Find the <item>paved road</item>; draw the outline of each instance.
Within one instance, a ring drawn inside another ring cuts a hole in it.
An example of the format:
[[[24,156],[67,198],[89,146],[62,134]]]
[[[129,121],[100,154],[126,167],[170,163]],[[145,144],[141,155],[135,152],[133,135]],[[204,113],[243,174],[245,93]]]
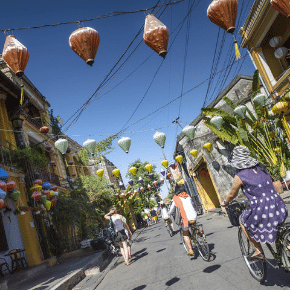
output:
[[[290,274],[287,274],[282,271],[268,267],[268,279],[262,286],[250,276],[240,252],[237,237],[237,228],[231,226],[227,218],[225,217],[205,215],[198,220],[203,223],[208,242],[211,250],[213,254],[210,262],[203,261],[200,256],[193,258],[187,256],[180,239],[179,233],[170,239],[163,222],[156,225],[151,226],[143,231],[139,236],[132,248],[132,265],[126,266],[121,258],[112,269],[111,269],[97,288],[97,290],[125,289],[140,290],[144,289],[148,290],[177,289],[203,289],[201,290],[214,289],[265,289],[272,285],[271,289],[279,289],[283,288],[288,289],[290,286]]]

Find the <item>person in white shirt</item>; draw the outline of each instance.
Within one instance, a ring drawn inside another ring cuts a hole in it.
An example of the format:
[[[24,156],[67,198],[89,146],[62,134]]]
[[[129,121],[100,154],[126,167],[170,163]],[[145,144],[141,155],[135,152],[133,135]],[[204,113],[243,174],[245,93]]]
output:
[[[182,219],[182,228],[184,240],[189,250],[187,254],[191,256],[195,256],[194,255],[189,237],[189,224],[196,223],[197,215],[197,214],[192,204],[192,202],[191,197],[187,194],[184,186],[182,185],[176,185],[175,190],[175,194],[173,198],[171,206],[169,211],[169,215],[171,215],[174,211],[176,207],[180,210],[180,212]]]
[[[161,203],[161,213],[162,217],[166,223],[167,220],[169,224],[169,225],[174,233],[174,226],[172,221],[169,215],[165,204],[163,203]]]

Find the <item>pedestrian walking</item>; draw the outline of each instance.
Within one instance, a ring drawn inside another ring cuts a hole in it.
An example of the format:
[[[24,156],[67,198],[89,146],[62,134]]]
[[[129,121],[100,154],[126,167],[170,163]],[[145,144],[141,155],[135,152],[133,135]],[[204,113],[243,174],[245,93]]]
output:
[[[288,214],[286,206],[283,200],[276,191],[270,176],[267,171],[264,165],[257,160],[251,157],[248,148],[244,146],[236,146],[233,150],[229,159],[230,165],[238,170],[238,172],[234,178],[232,187],[225,201],[220,205],[224,207],[228,205],[238,194],[240,188],[241,188],[249,201],[250,209],[242,213],[240,217],[240,224],[242,229],[254,247],[255,251],[250,258],[260,260],[264,259],[261,243],[274,243],[277,235],[277,228],[286,218]]]
[[[119,246],[126,265],[130,265],[129,260],[129,253],[127,243],[127,237],[125,231],[126,228],[127,230],[131,239],[132,235],[132,234],[126,222],[125,221],[123,216],[117,213],[117,208],[113,206],[110,210],[110,212],[105,215],[104,218],[112,221],[116,233],[116,237],[115,240],[118,244]]]
[[[127,229],[125,227],[125,231],[127,238],[126,243],[127,241],[128,255],[129,259],[131,259],[131,246],[130,242],[131,238]],[[122,216],[125,223],[127,223],[125,216]],[[121,213],[120,209],[117,209],[117,213],[119,214]]]

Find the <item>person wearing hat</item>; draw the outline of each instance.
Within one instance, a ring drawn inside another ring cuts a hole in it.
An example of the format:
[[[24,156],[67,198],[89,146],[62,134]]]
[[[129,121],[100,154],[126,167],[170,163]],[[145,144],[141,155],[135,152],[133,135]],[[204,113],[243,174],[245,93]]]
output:
[[[250,209],[243,212],[240,217],[240,224],[242,229],[256,250],[250,258],[260,260],[264,259],[263,251],[261,245],[265,243],[274,243],[277,235],[277,226],[283,222],[287,218],[288,214],[286,206],[283,200],[276,191],[271,178],[264,165],[257,160],[251,157],[247,147],[241,145],[234,148],[229,159],[230,165],[238,170],[234,178],[232,187],[226,199],[221,205],[223,207],[227,206],[238,194],[239,189],[241,188],[249,201]]]
[[[197,215],[197,214],[192,204],[192,202],[191,198],[186,191],[184,186],[183,185],[179,185],[177,184],[175,188],[175,195],[173,196],[172,203],[170,209],[168,213],[170,215],[172,215],[176,207],[179,209],[182,219],[182,228],[184,240],[189,250],[188,249],[187,255],[194,256],[194,252],[193,252],[189,236],[189,224],[194,223],[196,223]]]

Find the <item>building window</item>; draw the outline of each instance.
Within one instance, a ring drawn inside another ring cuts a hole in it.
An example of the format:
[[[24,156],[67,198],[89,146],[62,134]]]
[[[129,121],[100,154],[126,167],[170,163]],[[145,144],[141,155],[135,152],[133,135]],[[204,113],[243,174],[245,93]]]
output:
[[[8,250],[8,245],[6,237],[5,230],[2,218],[2,216],[0,213],[0,252],[3,252]]]

